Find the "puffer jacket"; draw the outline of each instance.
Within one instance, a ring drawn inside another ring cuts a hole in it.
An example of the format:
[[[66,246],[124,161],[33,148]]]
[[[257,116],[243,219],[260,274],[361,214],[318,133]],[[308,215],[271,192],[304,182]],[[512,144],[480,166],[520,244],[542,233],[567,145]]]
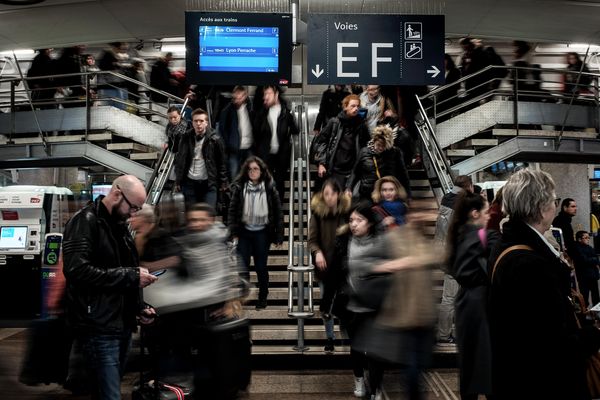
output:
[[[92,333],[121,333],[136,326],[136,317],[142,305],[139,282],[138,256],[134,242],[125,225],[116,223],[102,202],[104,196],[100,196],[94,203],[87,206],[74,215],[65,227],[63,244],[64,272],[66,278],[67,312],[67,320],[74,329]]]

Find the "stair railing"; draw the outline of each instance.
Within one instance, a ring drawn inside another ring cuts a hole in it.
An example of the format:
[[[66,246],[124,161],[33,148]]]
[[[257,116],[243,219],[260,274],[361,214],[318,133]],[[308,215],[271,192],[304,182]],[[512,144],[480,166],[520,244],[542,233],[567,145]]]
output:
[[[304,233],[304,219],[304,204],[309,211],[310,207],[309,191],[304,191],[304,181],[308,165],[303,153],[306,141],[305,133],[306,127],[303,106],[299,104],[296,108],[298,117],[299,133],[297,151],[292,139],[292,151],[290,165],[289,227],[288,274],[288,316],[298,320],[298,332],[297,343],[293,350],[301,352],[308,350],[304,342],[304,333],[305,319],[314,316],[313,293],[313,274],[314,268],[311,264],[309,252]],[[294,207],[298,207],[298,241],[294,242]],[[308,304],[305,304],[305,294],[308,298]],[[306,186],[310,186],[310,180],[307,180]],[[297,300],[294,305],[294,296]],[[309,213],[306,218],[311,218]]]
[[[420,99],[416,95],[416,99],[418,106],[418,116],[415,122],[421,138],[425,152],[426,159],[424,158],[423,162],[427,172],[429,179],[433,179],[437,178],[439,182],[439,186],[443,193],[436,193],[436,197],[439,201],[442,195],[450,191],[453,186],[453,178],[449,163],[436,137],[433,129],[424,109]]]

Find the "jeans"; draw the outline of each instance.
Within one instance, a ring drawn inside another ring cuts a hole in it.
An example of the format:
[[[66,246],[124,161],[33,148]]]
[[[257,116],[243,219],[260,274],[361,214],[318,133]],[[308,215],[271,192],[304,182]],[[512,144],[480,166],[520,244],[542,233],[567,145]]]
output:
[[[131,332],[129,331],[119,334],[114,334],[82,335],[78,337],[81,344],[91,386],[92,398],[99,400],[121,400],[121,394],[120,385],[131,342]]]
[[[216,208],[217,198],[217,191],[215,187],[209,187],[208,180],[203,180],[197,181],[186,178],[182,183],[181,189],[187,206],[197,203],[203,202],[208,204],[215,208]]]
[[[250,270],[250,257],[252,256],[254,260],[254,266],[257,275],[259,287],[259,300],[266,300],[268,295],[269,277],[267,266],[268,254],[270,243],[268,229],[266,228],[259,231],[250,231],[244,228],[240,230],[237,249],[243,261],[246,271]],[[246,272],[246,276],[250,275]]]
[[[452,335],[453,322],[454,322],[455,307],[454,302],[459,289],[459,285],[453,277],[445,273],[444,277],[442,297],[439,312],[438,330],[437,337],[439,339],[445,340],[449,339]]]
[[[239,172],[241,166],[245,161],[248,157],[252,155],[251,149],[241,149],[236,152],[230,152],[228,156],[228,164],[230,176],[231,181],[236,180],[235,179]]]
[[[326,334],[327,339],[335,340],[334,325],[334,320],[332,314],[322,314],[323,323],[325,328]],[[319,281],[319,285],[321,292],[321,297],[325,291],[325,284],[321,281]],[[326,315],[329,317],[327,319]]]
[[[123,110],[127,110],[127,104],[118,101],[110,100],[112,98],[123,100],[125,103],[128,99],[128,94],[126,90],[121,88],[112,87],[108,88],[98,89],[98,96],[101,100],[98,105],[109,105],[117,108]]]

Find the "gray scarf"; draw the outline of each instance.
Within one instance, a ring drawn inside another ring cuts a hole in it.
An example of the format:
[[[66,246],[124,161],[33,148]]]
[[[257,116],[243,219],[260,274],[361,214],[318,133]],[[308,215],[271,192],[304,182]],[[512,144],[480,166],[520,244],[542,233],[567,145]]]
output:
[[[263,181],[256,185],[249,181],[245,184],[243,192],[244,201],[242,221],[247,225],[268,225],[268,204],[264,181]]]

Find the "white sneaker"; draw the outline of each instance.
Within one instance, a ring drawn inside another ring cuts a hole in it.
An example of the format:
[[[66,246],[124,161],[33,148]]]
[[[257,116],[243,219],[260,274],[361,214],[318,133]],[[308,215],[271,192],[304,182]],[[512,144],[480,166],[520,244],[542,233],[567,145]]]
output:
[[[374,400],[382,400],[384,399],[382,390],[381,389],[377,389],[375,394],[371,396],[371,399]]]
[[[365,382],[363,377],[355,377],[354,380],[355,385],[354,392],[354,396],[357,397],[361,398],[365,396],[366,395],[366,391]]]

